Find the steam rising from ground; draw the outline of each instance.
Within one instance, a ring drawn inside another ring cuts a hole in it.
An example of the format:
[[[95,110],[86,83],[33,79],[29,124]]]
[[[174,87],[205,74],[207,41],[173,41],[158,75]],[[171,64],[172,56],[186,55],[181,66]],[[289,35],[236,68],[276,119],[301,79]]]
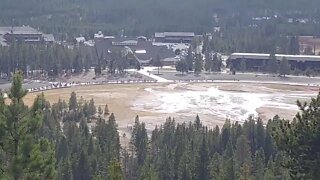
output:
[[[297,99],[308,99],[311,97],[315,96],[315,93],[306,93],[293,91],[277,92],[250,92],[233,90],[234,91],[222,90],[217,87],[201,88],[201,90],[196,90],[189,87],[188,88],[178,85],[174,87],[169,86],[166,88],[146,88],[145,91],[149,92],[150,96],[146,99],[139,98],[134,104],[134,108],[144,111],[150,111],[177,115],[181,115],[185,116],[189,115],[194,117],[196,114],[205,115],[222,118],[223,119],[228,118],[237,121],[243,121],[251,115],[257,117],[258,115],[257,109],[263,107],[268,107],[288,110],[297,111],[298,109],[295,103]]]

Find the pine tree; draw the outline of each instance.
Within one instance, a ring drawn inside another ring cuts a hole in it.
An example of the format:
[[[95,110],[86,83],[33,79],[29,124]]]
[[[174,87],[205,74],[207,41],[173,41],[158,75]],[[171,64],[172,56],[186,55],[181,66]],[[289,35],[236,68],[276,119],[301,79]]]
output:
[[[210,54],[210,53],[208,49],[205,51],[205,66],[204,64],[205,71],[210,72],[211,70],[211,66],[212,68],[213,61]]]
[[[224,177],[222,164],[223,164],[221,155],[217,153],[215,153],[212,158],[210,164],[209,168],[210,172],[210,179],[218,180],[222,180],[223,178]]]
[[[159,153],[157,161],[158,165],[157,164],[158,168],[159,174],[160,179],[164,179],[173,180],[174,178],[174,158],[173,153],[166,144],[161,150],[161,152]],[[182,164],[185,166],[188,164],[184,163]],[[178,174],[180,172],[179,170]],[[189,162],[188,159],[187,161]]]
[[[113,113],[112,113],[109,118],[106,126],[107,136],[107,147],[109,155],[108,159],[109,161],[113,159],[115,159],[119,161],[120,155],[120,139],[118,131],[118,126],[116,123],[115,117]]]
[[[296,178],[294,176],[290,176],[289,171],[289,169],[285,167],[285,166],[290,158],[284,153],[280,151],[281,152],[278,152],[275,158],[274,163],[274,174],[275,178],[279,179],[290,180],[288,179],[292,179]]]
[[[63,131],[69,146],[69,148],[68,149],[71,154],[75,152],[79,153],[78,149],[80,148],[80,143],[81,137],[80,139],[81,134],[76,122],[72,121],[66,121],[64,124]]]
[[[103,113],[103,111],[100,105],[99,105],[98,109],[98,113],[99,117],[101,117]]]
[[[155,62],[155,66],[157,66],[158,73],[157,73],[159,76],[160,72],[160,67],[162,67],[162,62],[160,58],[160,56],[158,53],[156,57],[154,64]]]
[[[199,162],[196,164],[198,164],[197,177],[199,179],[208,179],[209,175],[208,170],[209,162],[208,155],[209,157],[207,143],[205,137],[202,137],[202,141],[199,152]]]
[[[22,88],[22,76],[19,74],[14,74],[13,81],[9,93],[10,104],[5,104],[2,95],[0,99],[0,135],[1,149],[0,153],[5,159],[1,160],[1,169],[3,176],[4,176],[10,179],[30,179],[31,177],[34,179],[49,179],[55,177],[55,158],[52,144],[47,139],[41,138],[36,138],[36,132],[41,127],[42,119],[42,109],[44,101],[41,97],[37,97],[31,109],[24,105],[23,98],[28,92]]]
[[[225,158],[223,161],[223,175],[224,175],[222,179],[235,179],[235,172],[234,165],[234,161],[233,157],[229,157],[231,158]]]
[[[289,63],[287,59],[284,57],[280,63],[279,74],[284,76],[284,78],[287,74],[291,74],[290,73],[291,68]]]
[[[222,62],[221,58],[219,58],[217,53],[216,52],[213,56],[212,65],[211,63],[212,67],[211,65],[211,71],[216,72],[222,71],[221,70]]]
[[[319,123],[320,111],[320,93],[316,98],[312,98],[310,103],[302,103],[298,101],[298,106],[301,112],[296,115],[292,122],[284,120],[280,120],[274,121],[275,125],[273,134],[278,148],[287,154],[290,158],[286,158],[288,161],[286,166],[290,169],[291,176],[295,178],[304,179],[320,179],[320,173],[319,169],[320,165],[319,137],[320,133]]]
[[[81,134],[81,137],[85,138],[81,140],[86,141],[88,140],[90,136],[89,129],[87,122],[87,119],[82,117],[81,117],[79,125],[79,130]]]
[[[273,74],[276,74],[278,71],[279,67],[275,54],[270,54],[267,64],[267,71]]]
[[[275,142],[273,136],[272,138],[273,129],[273,125],[272,125],[273,123],[270,119],[267,124],[266,128],[265,143],[264,148],[266,160],[266,164],[268,162],[270,158],[275,156],[276,152]],[[274,119],[274,121],[278,118],[276,117],[272,119]]]
[[[257,121],[255,130],[255,134],[256,138],[255,137],[256,143],[255,141],[256,147],[256,149],[259,149],[264,147],[265,143],[265,129],[263,125],[262,119],[259,118]]]
[[[89,111],[89,106],[87,101],[85,101],[82,108],[83,112],[83,114],[86,116],[84,117],[89,117],[90,116]],[[81,99],[79,102],[79,106],[83,103],[80,103],[81,102],[83,101]]]
[[[58,165],[58,175],[59,179],[64,180],[72,180],[72,170],[71,163],[69,158],[62,160]]]
[[[254,119],[251,115],[245,123],[244,121],[243,127],[243,131],[245,136],[249,143],[250,147],[250,151],[253,155],[256,151],[257,147],[257,142],[256,137],[257,139],[256,132],[256,124]]]
[[[300,50],[298,37],[294,36],[292,36],[291,38],[290,36],[288,47],[288,54],[295,55],[300,54]]]
[[[139,121],[139,117],[137,116],[135,120],[135,123],[133,127],[133,130],[131,138],[131,144],[133,145],[134,151],[137,157],[137,160],[138,166],[142,166],[143,165],[147,155],[147,151],[148,139],[146,128],[144,123],[140,123]]]
[[[225,150],[230,138],[230,129],[231,127],[230,120],[227,119],[224,124],[222,128],[221,137],[221,146],[223,150]]]
[[[250,177],[252,174],[251,166],[252,166],[251,152],[249,142],[245,136],[243,135],[241,135],[238,139],[237,141],[235,155],[236,168],[237,172],[237,176],[239,179],[243,179],[240,177]]]
[[[206,50],[207,52],[210,47],[209,44],[209,39],[207,35],[203,35],[203,43],[202,50],[202,54],[205,54],[206,52]]]
[[[258,150],[255,155],[254,168],[254,173],[255,179],[262,180],[263,180],[263,179],[265,172],[265,155],[263,150],[262,148]]]
[[[244,164],[240,167],[240,174],[238,178],[236,179],[243,180],[252,180],[253,178],[252,174],[251,165],[250,165],[246,163]]]
[[[113,159],[110,164],[108,168],[108,180],[122,180],[124,179],[121,166],[119,162],[118,162],[114,159]]]
[[[186,61],[188,69],[188,71],[193,71],[194,67],[194,60],[192,52],[192,48],[191,45],[188,49],[187,56],[186,57]]]
[[[89,157],[91,154],[92,156],[95,151],[95,148],[94,141],[92,136],[90,136],[88,147],[88,150],[87,150]]]
[[[186,150],[182,156],[179,163],[178,170],[177,168],[178,174],[178,179],[181,180],[191,180],[196,178],[195,169],[195,167],[192,161],[191,154],[190,155],[190,150]]]
[[[277,178],[275,178],[274,169],[274,164],[272,159],[271,158],[268,162],[267,166],[266,171],[263,178],[264,180],[275,179]]]
[[[182,73],[183,75],[184,72],[188,72],[188,69],[187,64],[185,60],[183,60],[179,61],[176,65],[176,71],[178,71]]]
[[[153,164],[152,163],[150,158],[148,158],[145,162],[145,163],[140,169],[139,178],[137,179],[150,180],[159,180],[159,178],[156,170]]]
[[[201,54],[197,54],[196,56],[195,63],[194,67],[195,65],[194,70],[195,74],[198,75],[201,73],[203,66],[203,62]]]
[[[84,64],[85,72],[89,72],[90,66],[92,61],[88,53],[85,57]]]
[[[61,137],[58,143],[56,153],[56,158],[59,163],[61,159],[62,160],[66,158],[67,158],[68,152],[69,151],[68,148],[67,140],[66,140],[65,136],[61,136]]]
[[[234,155],[234,151],[233,146],[230,140],[229,140],[227,144],[226,150],[224,151],[223,158],[223,175],[224,175],[223,179],[235,179],[235,172]]]
[[[75,92],[72,92],[69,100],[69,110],[71,110],[75,111],[78,107],[77,97]]]
[[[91,99],[88,105],[88,115],[91,116],[95,115],[96,113],[96,108],[94,102],[94,101],[95,100]]]
[[[76,55],[76,56],[73,62],[74,73],[81,73],[83,69],[82,62],[82,60],[79,55]]]
[[[80,157],[75,169],[74,170],[73,175],[73,179],[86,180],[90,180],[92,178],[91,175],[88,160],[87,153],[86,155],[84,151],[82,151],[80,155]]]
[[[107,104],[105,105],[104,114],[105,116],[109,115],[109,109]]]

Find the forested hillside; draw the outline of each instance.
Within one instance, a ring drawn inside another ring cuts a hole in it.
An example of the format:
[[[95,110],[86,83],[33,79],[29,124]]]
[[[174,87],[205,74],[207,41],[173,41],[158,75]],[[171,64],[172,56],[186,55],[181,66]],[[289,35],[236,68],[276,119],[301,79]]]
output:
[[[61,179],[65,180],[76,179],[110,179],[114,180],[129,179],[167,179],[185,179],[267,179],[319,179],[320,154],[319,149],[319,117],[320,95],[309,103],[298,103],[301,113],[291,122],[275,117],[264,126],[261,120],[255,121],[251,118],[242,124],[226,121],[222,128],[217,127],[213,128],[203,126],[198,115],[193,122],[180,124],[175,123],[174,119],[168,118],[165,124],[157,127],[148,135],[145,124],[136,117],[129,146],[120,145],[120,136],[117,129],[116,116],[103,107],[96,108],[93,100],[87,101],[77,97],[76,93],[72,93],[68,103],[60,100],[58,103],[51,105],[46,101],[43,95],[37,97],[33,106],[29,108],[24,105],[23,98],[26,94],[21,85],[22,77],[15,74],[12,87],[9,93],[9,101],[5,103],[2,93],[0,97],[0,171],[0,179]]]
[[[284,2],[276,0],[185,0],[124,0],[120,1],[116,0],[30,0],[26,1],[18,0],[2,0],[0,8],[0,25],[30,25],[40,29],[46,32],[51,32],[61,38],[68,38],[68,36],[81,34],[86,35],[92,34],[98,30],[102,30],[107,34],[118,34],[122,28],[127,35],[151,35],[156,31],[194,31],[199,34],[212,31],[213,26],[220,26],[228,28],[231,26],[240,27],[249,23],[253,17],[269,16],[278,15],[281,17],[304,18],[319,19],[320,14],[317,0],[308,0],[307,2],[302,0],[288,0]],[[286,28],[284,25],[278,28]],[[298,25],[293,26],[298,28]]]

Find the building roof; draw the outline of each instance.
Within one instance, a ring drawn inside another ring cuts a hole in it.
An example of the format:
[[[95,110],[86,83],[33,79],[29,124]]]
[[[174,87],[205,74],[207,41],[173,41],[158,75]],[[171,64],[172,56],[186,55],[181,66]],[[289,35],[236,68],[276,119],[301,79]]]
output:
[[[182,36],[180,37],[184,36],[189,37],[193,37],[196,35],[192,32],[164,32],[164,35],[168,37],[169,36]]]
[[[116,37],[114,36],[105,36],[102,38],[107,39],[114,39]]]
[[[86,41],[85,37],[78,37],[76,38],[75,38],[77,42],[77,43],[84,42]]]
[[[146,50],[142,49],[138,49],[134,52],[137,54],[145,54],[146,52]]]
[[[1,41],[0,39],[0,46],[8,46],[8,45],[5,41]]]
[[[94,47],[94,41],[90,40],[89,41],[85,41],[84,44],[85,45],[90,47]]]
[[[277,60],[281,60],[285,57],[287,60],[294,61],[320,61],[320,56],[304,55],[291,55],[279,54],[275,54]],[[229,58],[234,60],[237,59],[251,59],[262,60],[269,59],[270,55],[270,54],[251,53],[250,53],[232,53]]]
[[[113,41],[112,44],[114,46],[136,46],[138,42],[135,40],[126,40],[124,41],[117,41],[119,42]]]
[[[4,35],[0,35],[0,46],[1,46],[3,47],[8,46],[7,40],[2,36]]]
[[[46,42],[54,42],[55,40],[54,36],[51,34],[43,34],[42,37],[43,35],[43,40]]]
[[[152,60],[152,56],[150,54],[146,53],[142,54],[141,53],[139,54],[134,54],[134,55],[139,62],[142,63],[140,62],[145,63],[150,62]]]
[[[170,57],[168,58],[162,59],[162,62],[179,62],[180,60],[180,58],[174,57]]]
[[[150,63],[152,59],[144,60],[140,60],[142,59],[137,58],[137,60],[141,65],[148,64]]]
[[[138,39],[142,39],[146,41],[147,41],[147,37],[143,36],[138,36],[137,39],[140,40]]]
[[[0,42],[6,42],[7,41],[4,37],[0,35]]]
[[[156,38],[161,38],[165,37],[164,33],[162,32],[156,32],[155,35]]]
[[[100,32],[94,34],[94,38],[103,38],[104,37],[104,33],[103,35],[102,31],[98,31]]]
[[[136,39],[128,38],[117,38],[113,39],[108,39],[96,41],[95,43],[99,54],[103,53],[104,55],[108,56],[109,52],[116,48],[130,48],[132,52],[134,52],[135,55],[137,59],[145,62],[150,61],[150,60],[155,58],[159,54],[161,59],[162,59],[170,57],[175,57],[175,56],[174,52],[170,49],[167,48],[167,46],[156,46],[150,41],[137,41]]]
[[[192,32],[156,32],[155,35],[156,38],[171,37],[193,37],[196,35]]]
[[[29,26],[17,26],[15,27],[0,27],[0,35],[3,35],[8,33],[11,34],[11,33],[14,34],[28,34],[39,35],[43,34],[39,31]]]

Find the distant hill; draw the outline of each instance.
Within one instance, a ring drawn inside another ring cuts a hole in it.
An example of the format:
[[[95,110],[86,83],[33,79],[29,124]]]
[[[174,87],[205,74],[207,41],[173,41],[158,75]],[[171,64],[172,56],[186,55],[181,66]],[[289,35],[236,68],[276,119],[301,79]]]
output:
[[[92,34],[98,29],[102,30],[107,34],[114,34],[120,32],[123,28],[126,34],[131,35],[150,35],[157,31],[193,31],[199,33],[211,31],[213,26],[218,25],[227,17],[237,17],[240,22],[249,17],[277,14],[293,14],[297,16],[305,16],[319,18],[320,14],[318,6],[318,0],[308,0],[308,2],[301,0],[287,0],[286,2],[275,0],[29,0],[25,1],[19,0],[2,0],[0,8],[0,25],[29,25],[41,28],[43,31],[52,33],[67,38],[66,33],[69,35],[77,35],[81,34],[85,35]],[[220,21],[214,21],[217,14]]]

